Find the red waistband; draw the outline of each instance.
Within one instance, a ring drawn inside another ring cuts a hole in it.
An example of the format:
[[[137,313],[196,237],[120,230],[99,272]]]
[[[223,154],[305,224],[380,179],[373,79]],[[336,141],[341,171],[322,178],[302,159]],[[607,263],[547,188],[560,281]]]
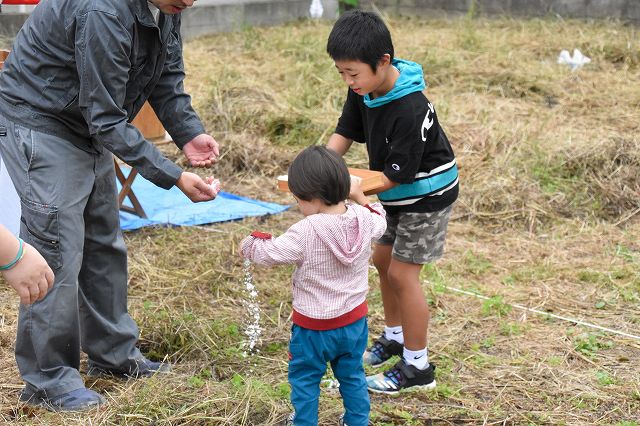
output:
[[[335,329],[354,323],[367,315],[368,311],[367,301],[365,301],[352,310],[335,318],[323,319],[312,318],[299,313],[294,308],[292,318],[293,323],[301,327],[308,329],[321,331]]]

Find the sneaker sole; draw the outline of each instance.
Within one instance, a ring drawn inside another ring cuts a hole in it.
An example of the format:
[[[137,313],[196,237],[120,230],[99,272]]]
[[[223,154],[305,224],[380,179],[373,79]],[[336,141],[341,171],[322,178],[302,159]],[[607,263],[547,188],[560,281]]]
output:
[[[436,382],[434,379],[431,383],[424,385],[417,385],[406,388],[403,388],[399,390],[391,391],[387,391],[375,389],[368,387],[369,391],[374,393],[392,395],[396,395],[400,393],[407,393],[425,391],[430,391],[436,388]]]

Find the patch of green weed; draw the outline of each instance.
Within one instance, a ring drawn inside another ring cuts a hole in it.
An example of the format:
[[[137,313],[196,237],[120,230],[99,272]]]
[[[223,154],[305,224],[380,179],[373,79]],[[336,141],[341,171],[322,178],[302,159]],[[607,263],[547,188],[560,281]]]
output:
[[[610,385],[615,383],[615,380],[608,372],[604,371],[597,371],[595,374],[597,380],[599,384],[605,386]]]
[[[490,298],[484,301],[482,305],[481,311],[484,316],[496,315],[499,317],[507,315],[512,310],[512,306],[508,304],[503,301],[503,296],[498,295]]]
[[[489,260],[482,256],[474,253],[470,251],[467,251],[464,256],[464,267],[467,273],[475,275],[480,275],[488,271],[492,268],[492,264]]]
[[[500,327],[501,334],[507,336],[517,336],[523,334],[525,330],[525,326],[517,323],[511,322],[501,322]]]
[[[597,353],[599,351],[603,349],[610,349],[613,345],[612,341],[607,339],[603,338],[601,333],[582,333],[574,338],[574,346],[575,350],[589,357],[594,357]]]

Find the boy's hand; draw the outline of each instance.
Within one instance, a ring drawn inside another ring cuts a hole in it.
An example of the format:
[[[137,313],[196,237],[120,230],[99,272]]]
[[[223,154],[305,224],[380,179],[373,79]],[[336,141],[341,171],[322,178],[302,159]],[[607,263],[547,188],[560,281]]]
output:
[[[183,153],[190,162],[191,165],[195,167],[206,167],[210,166],[216,162],[219,155],[219,146],[216,140],[208,134],[202,134],[197,136],[186,144],[183,146]]]
[[[369,199],[365,195],[362,190],[360,185],[361,179],[355,176],[351,176],[351,185],[350,189],[349,198],[360,205],[364,205],[369,204]]]
[[[193,202],[199,202],[213,200],[217,194],[213,187],[196,174],[188,172],[183,172],[175,185]]]

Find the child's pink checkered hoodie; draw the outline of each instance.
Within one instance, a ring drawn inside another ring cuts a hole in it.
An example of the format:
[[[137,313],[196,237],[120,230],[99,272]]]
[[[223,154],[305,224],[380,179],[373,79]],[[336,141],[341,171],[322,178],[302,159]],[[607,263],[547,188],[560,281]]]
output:
[[[305,328],[320,330],[334,329],[355,322],[367,314],[368,272],[372,241],[381,237],[386,228],[385,211],[379,203],[363,206],[348,203],[346,213],[340,215],[319,213],[308,216],[292,226],[282,235],[276,238],[264,238],[259,232],[241,241],[242,255],[259,265],[297,264],[292,277],[293,295],[293,322]]]

